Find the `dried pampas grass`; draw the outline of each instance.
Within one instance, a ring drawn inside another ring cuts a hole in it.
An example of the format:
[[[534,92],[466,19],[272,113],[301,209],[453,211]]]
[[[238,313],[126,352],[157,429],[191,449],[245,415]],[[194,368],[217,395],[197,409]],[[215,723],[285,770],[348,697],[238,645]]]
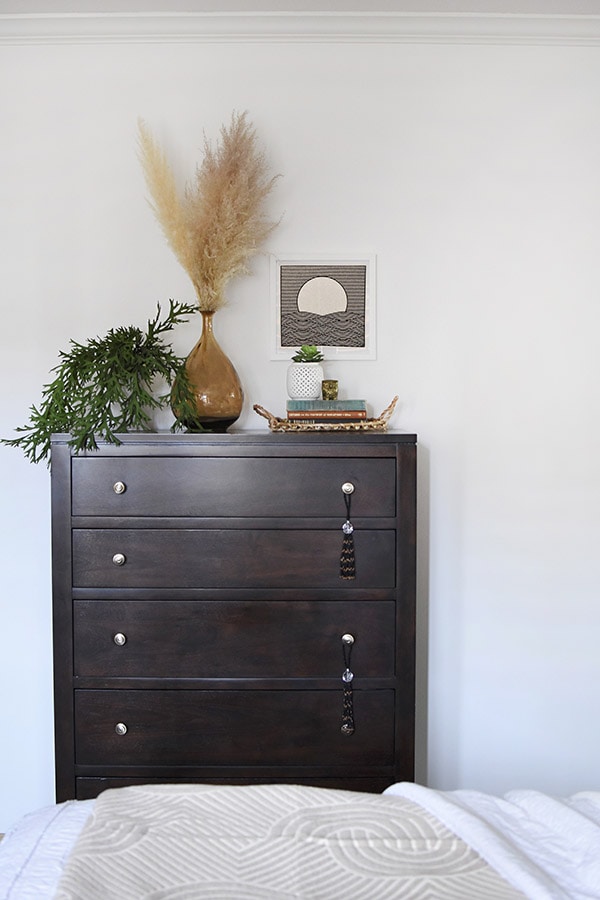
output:
[[[178,191],[174,175],[166,156],[142,120],[138,122],[139,154],[151,199],[151,206],[169,244],[194,285],[200,311],[213,312],[225,305],[225,285],[234,275],[249,273],[248,263],[277,223],[268,220],[264,213],[264,203],[278,176],[270,177],[265,156],[258,148],[256,134],[244,114],[234,113],[229,127],[221,127],[221,139],[215,149],[205,137],[203,163],[197,167],[195,181],[187,185],[182,196]]]

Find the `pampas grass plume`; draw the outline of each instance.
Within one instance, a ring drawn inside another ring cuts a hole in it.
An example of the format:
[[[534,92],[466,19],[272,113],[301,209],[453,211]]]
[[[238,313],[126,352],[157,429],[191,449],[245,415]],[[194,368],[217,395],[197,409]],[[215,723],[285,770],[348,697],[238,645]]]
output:
[[[138,121],[138,139],[139,155],[151,200],[151,206],[167,240],[178,260],[189,276],[197,294],[199,310],[213,313],[226,303],[225,286],[236,275],[249,273],[249,261],[277,224],[266,217],[263,206],[278,176],[270,177],[265,155],[258,147],[255,131],[247,121],[247,114],[233,113],[229,127],[221,127],[220,141],[215,148],[205,137],[203,161],[196,169],[194,181],[187,184],[181,195],[177,189],[174,174],[164,153],[142,120]]]

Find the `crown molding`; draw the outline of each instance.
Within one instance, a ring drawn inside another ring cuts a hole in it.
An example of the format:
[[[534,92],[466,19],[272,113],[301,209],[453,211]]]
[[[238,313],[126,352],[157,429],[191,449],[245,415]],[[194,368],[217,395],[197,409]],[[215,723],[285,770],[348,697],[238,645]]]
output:
[[[297,12],[185,13],[124,13],[0,14],[0,44],[153,43],[236,42],[321,42],[388,43],[554,44],[600,45],[600,16],[501,14],[449,14]]]

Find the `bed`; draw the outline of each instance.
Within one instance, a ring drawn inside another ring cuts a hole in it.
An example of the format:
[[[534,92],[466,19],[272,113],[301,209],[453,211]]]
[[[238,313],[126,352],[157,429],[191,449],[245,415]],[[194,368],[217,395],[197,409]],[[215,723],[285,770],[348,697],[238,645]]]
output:
[[[390,898],[445,900],[498,900],[562,898],[600,898],[600,792],[589,792],[558,800],[535,791],[516,790],[500,798],[473,791],[440,792],[410,783],[398,783],[378,795],[295,785],[143,785],[107,790],[95,800],[71,801],[44,808],[21,819],[0,843],[0,899],[5,900],[137,900],[290,900],[307,897],[316,900],[386,900]]]

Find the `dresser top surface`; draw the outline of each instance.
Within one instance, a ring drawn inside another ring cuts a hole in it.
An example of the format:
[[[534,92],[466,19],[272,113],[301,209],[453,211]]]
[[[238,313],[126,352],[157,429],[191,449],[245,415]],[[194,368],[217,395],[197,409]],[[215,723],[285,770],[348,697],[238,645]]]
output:
[[[267,431],[233,431],[225,433],[202,433],[196,434],[163,432],[140,432],[120,434],[116,436],[121,446],[141,449],[145,446],[166,447],[176,446],[193,448],[202,446],[225,447],[260,445],[272,447],[316,446],[347,445],[416,444],[417,434],[399,431],[359,432],[310,431],[291,433],[274,433]],[[53,434],[52,445],[68,445],[71,440],[70,434]],[[99,439],[98,446],[100,452],[118,452],[119,446]],[[80,452],[80,455],[94,455],[96,451]]]

